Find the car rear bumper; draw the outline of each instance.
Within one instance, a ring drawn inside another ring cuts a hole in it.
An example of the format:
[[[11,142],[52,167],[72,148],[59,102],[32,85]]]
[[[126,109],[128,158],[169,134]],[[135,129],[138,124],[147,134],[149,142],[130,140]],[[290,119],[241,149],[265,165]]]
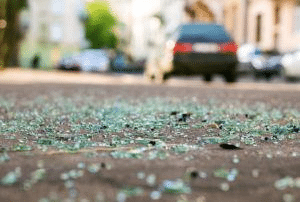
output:
[[[236,66],[238,62],[236,57],[235,55],[215,54],[208,54],[188,53],[185,53],[181,54],[175,54],[174,56],[173,63],[173,67],[172,74],[179,74],[183,75],[196,74],[212,74],[225,73],[231,71],[236,71]]]
[[[260,69],[254,68],[253,69],[254,73],[257,74],[268,74],[279,75],[281,72],[281,68],[282,70],[281,66],[272,66],[270,67],[265,67]]]

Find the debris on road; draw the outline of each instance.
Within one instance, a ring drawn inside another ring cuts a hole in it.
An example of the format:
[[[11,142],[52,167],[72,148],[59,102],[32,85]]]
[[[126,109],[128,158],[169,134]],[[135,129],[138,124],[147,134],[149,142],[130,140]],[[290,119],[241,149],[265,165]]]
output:
[[[48,96],[34,96],[21,99],[17,96],[0,97],[0,114],[0,137],[1,143],[0,148],[1,184],[5,191],[0,190],[0,197],[6,193],[15,193],[10,200],[18,201],[19,197],[24,197],[24,192],[31,197],[33,192],[40,194],[31,201],[54,199],[80,201],[88,200],[93,201],[97,198],[109,201],[144,200],[158,200],[175,201],[182,196],[192,201],[199,197],[198,193],[200,189],[206,200],[224,196],[226,191],[230,193],[226,199],[233,199],[236,192],[248,195],[246,190],[253,188],[253,198],[261,196],[258,190],[262,187],[272,194],[271,199],[278,199],[278,192],[289,189],[296,202],[300,196],[297,192],[300,182],[297,175],[299,166],[297,161],[300,151],[297,145],[299,141],[300,110],[292,105],[279,107],[260,102],[249,104],[244,104],[237,100],[209,99],[202,101],[194,99],[177,99],[169,97],[147,97],[140,100],[119,96],[123,90],[117,89],[117,98],[107,96],[102,88],[95,87],[95,90],[80,90],[73,93],[61,91],[59,86],[54,93],[42,92]],[[284,176],[295,176],[279,179],[277,172]],[[51,192],[56,192],[56,197],[46,196]],[[251,186],[244,181],[251,181]],[[212,189],[211,193],[205,189]]]
[[[221,148],[228,150],[238,150],[243,149],[234,145],[223,143],[219,145]]]

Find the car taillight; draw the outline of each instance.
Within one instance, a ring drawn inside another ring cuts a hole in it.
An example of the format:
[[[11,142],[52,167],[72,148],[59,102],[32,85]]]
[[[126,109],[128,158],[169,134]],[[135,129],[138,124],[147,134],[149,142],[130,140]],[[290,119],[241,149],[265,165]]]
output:
[[[173,51],[174,54],[178,52],[190,52],[194,49],[192,49],[192,44],[188,43],[176,43],[174,48]]]
[[[237,45],[235,42],[228,42],[230,43],[225,43],[219,44],[219,51],[222,53],[231,53],[236,54],[238,46]]]

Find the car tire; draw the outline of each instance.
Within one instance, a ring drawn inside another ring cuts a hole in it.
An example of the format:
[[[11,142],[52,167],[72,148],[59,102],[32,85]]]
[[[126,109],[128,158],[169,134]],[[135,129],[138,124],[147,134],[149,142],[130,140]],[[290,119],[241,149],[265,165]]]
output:
[[[164,81],[168,80],[171,76],[171,73],[164,73],[163,75],[163,79]]]
[[[266,72],[265,77],[267,81],[271,81],[272,77],[272,74],[271,73],[267,73]]]
[[[72,66],[70,69],[72,71],[76,71],[74,72],[80,71],[80,68],[76,66]]]
[[[235,71],[230,71],[232,72],[228,72],[224,74],[225,79],[227,83],[232,83],[236,82],[237,78],[237,75]]]
[[[258,72],[254,72],[254,78],[255,80],[259,80],[261,77],[261,76]]]
[[[285,76],[285,81],[291,83],[298,81],[299,80],[295,77],[293,77]]]
[[[66,69],[65,65],[61,65],[57,68],[60,70],[66,70]]]
[[[204,76],[204,80],[207,82],[211,82],[212,80],[212,75],[210,74],[205,74]]]

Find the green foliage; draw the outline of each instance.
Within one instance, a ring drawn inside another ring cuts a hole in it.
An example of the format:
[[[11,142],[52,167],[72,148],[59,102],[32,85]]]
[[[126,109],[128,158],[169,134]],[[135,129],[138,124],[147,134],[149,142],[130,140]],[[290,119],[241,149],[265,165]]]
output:
[[[6,8],[6,15],[7,21],[9,21],[15,19],[16,16],[19,11],[24,8],[27,7],[27,3],[26,0],[15,0],[13,1],[7,1]]]
[[[111,12],[109,7],[107,3],[102,1],[93,1],[95,2],[91,2],[87,3],[87,9],[89,17],[85,25],[86,31],[86,36],[88,40],[89,40],[91,44],[91,48],[97,49],[98,48],[115,48],[117,44],[117,37],[113,31],[114,24],[115,26],[117,22],[117,20],[116,19]]]

